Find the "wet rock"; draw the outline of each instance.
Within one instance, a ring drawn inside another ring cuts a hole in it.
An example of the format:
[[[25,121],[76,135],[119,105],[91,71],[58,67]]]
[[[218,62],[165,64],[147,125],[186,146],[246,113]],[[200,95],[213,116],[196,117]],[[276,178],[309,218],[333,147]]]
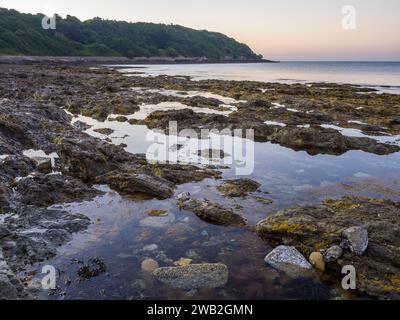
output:
[[[105,135],[107,135],[107,136],[112,134],[114,131],[113,129],[107,128],[99,128],[92,131]]]
[[[87,280],[98,276],[106,272],[106,266],[104,262],[99,258],[95,257],[90,259],[87,263],[83,263],[83,265],[78,269],[77,273],[82,279],[86,279]]]
[[[309,261],[313,267],[320,271],[325,271],[325,262],[323,256],[320,252],[314,252],[310,254]]]
[[[57,247],[71,240],[72,234],[86,229],[90,223],[89,219],[82,215],[69,213],[69,212],[58,210],[40,209],[31,206],[18,208],[14,214],[6,218],[5,222],[8,227],[1,241],[8,264],[14,270],[20,271],[24,269],[27,264],[43,261],[52,257],[57,253]]]
[[[366,247],[366,240],[368,237],[368,248],[361,257],[356,252],[344,251],[341,257],[335,261],[329,262],[329,268],[325,273],[334,277],[340,274],[342,267],[346,265],[353,265],[357,271],[357,288],[360,293],[379,298],[394,299],[399,296],[398,287],[400,256],[400,239],[398,235],[400,231],[399,209],[400,204],[389,200],[355,197],[345,197],[337,200],[327,199],[322,206],[297,206],[280,212],[265,219],[257,224],[256,231],[259,236],[275,243],[296,246],[300,252],[306,256],[321,249],[328,249],[325,253],[330,252],[329,248],[341,244],[344,230],[357,226],[363,225],[368,234],[361,230],[356,238],[358,244],[355,248],[358,253],[362,252]],[[350,232],[349,238],[352,239],[354,233]],[[349,246],[350,241],[346,240]]]
[[[343,236],[348,240],[351,251],[358,255],[363,255],[368,246],[368,232],[365,228],[359,227],[351,227],[343,231]]]
[[[343,254],[343,250],[340,246],[336,245],[332,246],[324,252],[323,257],[324,255],[324,261],[328,263],[334,262],[338,260],[342,255]]]
[[[11,193],[12,193],[11,189],[8,188],[4,186],[0,186],[0,214],[3,214],[9,211],[10,209]]]
[[[124,116],[118,116],[114,118],[109,118],[108,121],[112,121],[123,122],[127,122],[128,120],[128,118]]]
[[[373,139],[365,137],[352,137],[344,136],[338,131],[334,129],[317,126],[306,127],[290,126],[282,128],[263,125],[256,127],[255,137],[257,141],[270,141],[295,150],[302,150],[307,151],[310,155],[323,154],[341,155],[349,150],[359,150],[380,155],[389,154],[400,151],[400,147],[395,145],[380,143]]]
[[[92,126],[87,124],[87,123],[81,121],[77,121],[73,123],[74,126],[80,130],[84,131],[91,128]]]
[[[74,178],[56,174],[49,174],[47,175],[43,175],[21,179],[15,185],[16,189],[22,202],[28,205],[34,205],[40,207],[46,207],[55,204],[74,201],[79,201],[92,199],[94,197],[104,193],[89,186]]]
[[[365,137],[345,137],[346,144],[348,149],[359,150],[380,155],[385,155],[395,153],[400,151],[400,147],[396,145],[380,143],[373,139]]]
[[[153,259],[148,258],[148,259],[143,260],[141,264],[141,270],[146,273],[150,274],[154,272],[155,270],[159,268],[159,266],[158,262]]]
[[[14,154],[18,150],[28,149],[35,145],[28,129],[29,124],[31,127],[33,123],[29,123],[28,116],[25,121],[20,121],[19,117],[14,110],[10,109],[5,106],[0,106],[1,117],[0,118],[0,150],[1,154]]]
[[[279,246],[271,251],[264,259],[266,263],[275,268],[289,275],[294,277],[301,276],[312,270],[312,266],[304,257],[295,247],[287,246]]]
[[[200,131],[199,127],[214,128],[226,128],[229,124],[228,118],[222,115],[199,113],[194,112],[192,109],[181,109],[183,110],[178,110],[158,111],[151,113],[146,119],[142,120],[138,120],[132,119],[128,122],[132,124],[137,124],[146,125],[152,129],[158,128],[159,129],[168,129],[171,121],[175,121],[179,124],[178,131],[184,128],[188,129],[191,128],[197,131]]]
[[[218,99],[199,96],[193,96],[195,97],[190,97],[183,99],[184,104],[185,104],[189,105],[193,107],[206,108],[218,107],[224,103]]]
[[[7,275],[3,274],[0,270],[0,300],[16,300],[18,297],[18,292],[14,285],[11,282]]]
[[[74,137],[66,137],[58,141],[57,146],[57,154],[59,155],[63,173],[76,177],[85,181],[93,181],[99,176],[115,170],[121,166],[121,164],[128,162],[135,163],[136,161],[135,157],[127,153],[122,147],[113,145],[91,137],[86,136],[82,139]]]
[[[164,199],[168,198],[172,196],[174,191],[174,185],[170,182],[164,179],[145,174],[137,173],[131,173],[130,171],[124,172],[118,170],[110,172],[105,175],[97,177],[96,182],[99,183],[107,184],[113,189],[121,192],[127,194],[136,194],[140,193],[149,195],[155,197],[159,199]]]
[[[51,158],[39,157],[31,157],[32,161],[33,161],[36,168],[39,172],[48,173],[50,173],[52,170],[52,165]]]
[[[0,224],[0,240],[11,235],[11,231],[9,229],[6,225]]]
[[[0,166],[0,179],[3,183],[7,182],[9,183],[13,180],[18,177],[24,177],[30,174],[34,169],[34,164],[30,158],[24,156],[18,155],[12,155],[1,161]]]
[[[76,103],[70,104],[67,108],[68,111],[74,114],[81,114],[95,119],[103,122],[107,119],[110,114],[123,114],[130,115],[141,109],[136,105],[135,101],[130,101],[130,99],[121,97],[117,95],[113,92],[108,90],[102,91],[101,87],[100,90],[101,93],[97,95],[93,94],[91,98],[86,100],[81,103]],[[88,96],[88,92],[82,94]],[[83,90],[83,87],[80,87],[79,90]]]
[[[341,133],[335,130],[316,127],[306,128],[290,127],[286,127],[281,129],[275,134],[271,138],[272,141],[291,148],[295,150],[307,150],[308,153],[312,154],[323,153],[325,152],[331,154],[341,154],[347,151],[345,140]]]
[[[213,203],[207,200],[191,200],[184,203],[181,208],[185,210],[194,212],[198,217],[206,222],[217,225],[228,226],[237,226],[235,227],[245,226],[247,222],[240,214],[229,208],[227,208],[215,203]]]
[[[14,300],[18,298],[18,291],[22,291],[22,286],[19,281],[15,276],[16,275],[12,272],[5,259],[2,248],[0,246],[0,300]]]
[[[225,286],[228,280],[229,273],[226,265],[219,263],[214,264],[196,264],[179,267],[165,267],[156,269],[153,274],[159,281],[174,288],[187,290],[203,288],[216,288]]]
[[[218,190],[226,196],[231,197],[243,197],[247,195],[249,193],[257,191],[261,185],[258,183],[250,179],[240,178],[242,179],[230,180],[225,180],[222,185],[218,187]]]
[[[213,178],[217,179],[221,177],[221,172],[214,169],[204,168],[192,165],[168,164],[159,164],[155,165],[148,165],[144,170],[145,173],[154,175],[172,182],[176,184],[182,184],[190,182],[196,182],[201,181],[207,178]]]

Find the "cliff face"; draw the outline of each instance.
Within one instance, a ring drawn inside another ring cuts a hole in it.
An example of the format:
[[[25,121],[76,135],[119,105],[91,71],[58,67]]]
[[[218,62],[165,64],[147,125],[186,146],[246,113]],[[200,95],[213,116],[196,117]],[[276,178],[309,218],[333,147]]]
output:
[[[263,58],[259,55],[255,54],[248,46],[222,34],[203,30],[195,30],[177,25],[170,25],[147,23],[129,23],[121,21],[112,21],[99,18],[83,21],[71,16],[64,18],[56,16],[56,23],[51,26],[56,29],[45,29],[41,26],[44,15],[21,14],[17,11],[0,8],[0,55],[62,56],[108,56],[135,58],[139,57],[184,58],[194,58],[211,61],[215,60],[226,61],[257,61]]]

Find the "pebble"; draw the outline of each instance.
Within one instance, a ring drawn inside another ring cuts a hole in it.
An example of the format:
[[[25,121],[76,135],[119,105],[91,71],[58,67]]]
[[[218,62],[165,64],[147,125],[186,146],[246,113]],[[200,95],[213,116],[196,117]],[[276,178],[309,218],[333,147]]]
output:
[[[339,246],[338,245],[334,245],[324,252],[323,257],[324,257],[324,261],[328,263],[333,262],[337,260],[341,257],[343,253],[343,249]]]
[[[142,260],[141,266],[141,270],[146,273],[153,273],[159,266],[158,262],[153,259],[148,258],[143,261]]]
[[[323,273],[325,270],[325,264],[323,255],[319,252],[312,252],[309,258],[310,263],[318,270],[322,271]]]
[[[158,249],[158,245],[156,244],[149,244],[151,245],[147,245],[142,248],[142,251],[153,252],[151,251],[156,251]]]

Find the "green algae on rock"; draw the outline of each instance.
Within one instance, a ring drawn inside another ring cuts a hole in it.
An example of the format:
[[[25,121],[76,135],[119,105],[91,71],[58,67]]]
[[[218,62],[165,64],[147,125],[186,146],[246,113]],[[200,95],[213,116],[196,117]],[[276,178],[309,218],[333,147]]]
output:
[[[307,256],[315,251],[331,249],[332,245],[340,245],[344,247],[342,234],[347,228],[362,227],[369,231],[369,243],[365,253],[361,256],[349,251],[344,251],[342,255],[338,254],[334,259],[327,259],[327,273],[339,274],[342,267],[346,265],[353,265],[357,271],[357,288],[360,293],[379,298],[399,298],[400,291],[396,289],[400,273],[400,239],[398,235],[400,231],[400,204],[389,200],[353,197],[345,197],[339,200],[328,199],[323,206],[298,206],[282,211],[263,220],[257,224],[256,231],[259,236],[266,240],[282,244],[295,246],[302,253]]]

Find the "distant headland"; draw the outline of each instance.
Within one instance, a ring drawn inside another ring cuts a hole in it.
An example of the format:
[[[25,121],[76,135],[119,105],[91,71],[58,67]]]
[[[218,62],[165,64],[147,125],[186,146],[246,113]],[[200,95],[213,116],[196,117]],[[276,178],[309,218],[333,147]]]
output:
[[[106,20],[99,18],[83,21],[69,15],[64,18],[57,15],[50,19],[54,19],[53,24],[48,28],[43,28],[43,21],[47,19],[45,15],[39,14],[34,15],[21,13],[15,10],[0,8],[0,62],[104,62],[127,63],[225,63],[272,62],[255,53],[250,47],[223,34],[204,30],[196,30],[177,25],[171,25],[148,23],[130,23],[122,21]]]

